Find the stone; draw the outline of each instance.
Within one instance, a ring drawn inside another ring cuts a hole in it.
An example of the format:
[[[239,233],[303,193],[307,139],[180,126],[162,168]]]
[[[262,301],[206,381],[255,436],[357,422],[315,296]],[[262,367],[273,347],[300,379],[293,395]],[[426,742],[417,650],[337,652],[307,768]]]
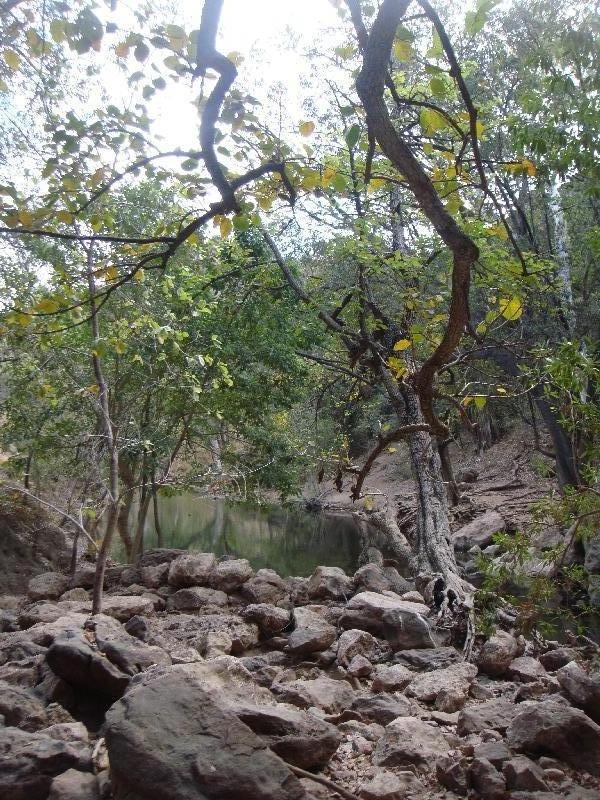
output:
[[[156,589],[167,584],[168,583],[169,563],[164,562],[159,564],[144,566],[139,568],[141,583],[147,588],[152,589]]]
[[[319,770],[326,766],[342,740],[342,736],[335,726],[309,713],[287,708],[280,704],[273,706],[242,705],[233,709],[237,717],[264,741],[273,751],[287,762],[306,770]]]
[[[43,733],[58,740],[78,745],[89,746],[89,735],[87,729],[83,723],[79,722],[72,722],[68,723],[56,723],[44,729]]]
[[[205,800],[223,800],[237,796],[250,800],[302,800],[307,797],[304,788],[283,761],[229,709],[218,707],[209,693],[195,682],[190,675],[172,672],[134,688],[108,711],[106,723],[106,742],[110,764],[114,800]]]
[[[399,608],[386,611],[383,615],[383,633],[394,651],[406,649],[435,648],[435,643],[432,636],[431,626],[423,613],[419,613],[410,609]]]
[[[240,589],[254,574],[252,567],[247,559],[228,559],[217,564],[210,578],[211,586],[215,589],[228,593],[234,592]]]
[[[343,631],[338,641],[337,658],[338,663],[344,667],[348,667],[353,658],[359,655],[368,658],[373,658],[377,649],[377,642],[372,635],[365,631],[357,629]]]
[[[374,696],[357,697],[352,703],[350,707],[351,711],[355,711],[360,714],[363,719],[380,724],[385,726],[396,718],[409,716],[411,712],[411,705],[409,700],[402,695],[397,695],[386,693],[382,693]]]
[[[69,584],[71,588],[81,587],[85,589],[92,589],[94,584],[95,574],[95,565],[87,563],[80,563],[79,567],[71,578]]]
[[[17,727],[27,731],[37,731],[44,727],[48,724],[45,707],[35,695],[29,689],[19,686],[10,684],[5,681],[0,681],[0,714],[4,717],[4,725]]]
[[[525,756],[517,756],[507,761],[503,766],[502,770],[506,780],[506,785],[510,789],[533,791],[539,790],[544,791],[548,790],[548,785],[545,779],[544,772],[540,766]]]
[[[298,609],[295,613],[296,628],[289,636],[285,651],[291,655],[300,656],[323,651],[328,649],[336,639],[336,630],[334,626],[327,623],[323,617],[313,611],[305,609]]]
[[[89,616],[91,609],[91,602],[76,602],[72,601],[46,602],[42,601],[35,604],[26,606],[22,608],[19,614],[18,619],[19,626],[23,629],[28,629],[41,624],[49,624],[71,614],[79,614]]]
[[[575,768],[584,770],[596,776],[600,776],[600,726],[594,722],[583,712],[551,699],[542,702],[522,704],[507,730],[507,743],[514,750],[535,754],[550,754],[566,762]]]
[[[319,566],[314,571],[309,580],[308,587],[308,594],[310,599],[338,599],[345,600],[353,594],[354,586],[352,579],[339,567],[331,567]]]
[[[577,660],[577,653],[573,648],[563,647],[558,647],[539,656],[539,660],[547,671],[556,671],[570,662]]]
[[[404,771],[393,773],[387,770],[379,770],[375,776],[361,785],[360,790],[360,797],[364,800],[402,800],[411,796],[422,797],[424,786],[417,776],[409,771]]]
[[[439,783],[446,788],[460,795],[466,795],[469,787],[468,764],[467,759],[459,755],[442,755],[436,759],[436,776]]]
[[[406,693],[423,702],[430,703],[434,702],[441,691],[454,690],[466,698],[471,684],[477,674],[477,666],[464,662],[452,665],[446,668],[416,676],[406,689]]]
[[[440,711],[449,714],[453,714],[459,711],[464,707],[467,697],[466,693],[457,688],[443,688],[437,695],[435,699],[435,708]]]
[[[460,712],[457,727],[457,732],[461,737],[473,733],[477,733],[489,729],[496,730],[504,734],[519,709],[511,700],[504,698],[499,698],[486,701],[476,705],[467,706]]]
[[[411,649],[398,651],[394,657],[394,661],[400,664],[405,664],[420,670],[432,671],[446,667],[453,663],[460,661],[461,657],[459,652],[454,647],[439,647],[434,649]]]
[[[506,526],[504,518],[496,511],[488,510],[482,516],[478,517],[462,527],[455,532],[452,537],[452,542],[456,550],[466,551],[475,545],[483,548],[492,543],[494,534],[505,530]]]
[[[415,764],[424,766],[434,762],[438,757],[447,753],[448,743],[439,730],[414,717],[405,716],[397,718],[386,726],[383,737],[378,742],[373,755],[373,762],[378,766],[388,766],[392,767]]]
[[[471,764],[470,773],[471,783],[473,787],[479,794],[483,800],[505,800],[506,796],[506,781],[503,775],[485,758],[475,758]]]
[[[227,631],[210,631],[205,634],[203,643],[199,648],[202,655],[207,659],[213,659],[221,656],[230,654],[233,646],[233,642]]]
[[[275,683],[271,686],[271,690],[281,702],[290,703],[305,709],[313,706],[320,708],[330,714],[336,714],[348,708],[354,700],[354,691],[346,681],[333,679],[326,677],[311,679],[301,679],[285,683]]]
[[[232,641],[232,655],[239,655],[259,643],[259,630],[257,625],[245,621],[235,614],[204,614],[200,616],[193,616],[182,613],[164,620],[163,634],[190,647],[201,648],[205,647],[206,633],[213,631],[219,632],[224,631],[229,635]]]
[[[243,598],[251,604],[269,604],[274,605],[288,597],[288,588],[286,583],[275,571],[268,569],[260,569],[254,576],[244,583],[240,591]]]
[[[399,610],[420,615],[425,617],[429,611],[426,605],[404,601],[398,596],[393,596],[369,592],[361,592],[350,599],[340,619],[340,625],[345,629],[356,628],[370,632],[376,635],[383,635],[384,624],[383,619],[385,613],[394,610]]]
[[[572,661],[558,670],[557,678],[563,692],[573,704],[582,709],[592,719],[600,725],[600,674],[588,675],[576,662]]]
[[[13,727],[0,728],[0,797],[4,800],[46,800],[54,777],[70,769],[79,767],[85,769],[86,765],[81,763],[81,755],[79,749],[70,744],[53,738],[42,733],[29,733]]]
[[[174,548],[154,548],[145,551],[137,560],[136,565],[140,571],[144,568],[150,566],[157,566],[163,564],[170,564],[174,560],[180,556],[188,554],[188,551]]]
[[[98,782],[94,774],[73,769],[71,769],[53,779],[48,800],[100,800],[100,796]]]
[[[186,612],[193,611],[209,606],[223,607],[227,605],[228,601],[227,594],[221,591],[210,588],[195,586],[177,590],[169,599],[167,605],[169,609]]]
[[[503,764],[511,758],[510,751],[504,742],[500,741],[494,741],[484,742],[478,745],[474,749],[474,756],[478,758],[485,758],[497,768],[501,769]]]
[[[256,623],[263,634],[270,635],[280,632],[290,624],[290,613],[285,609],[265,603],[247,605],[240,613],[241,617],[247,621]]]
[[[373,563],[368,563],[357,570],[352,578],[355,586],[358,591],[362,591],[383,592],[391,589],[391,583],[385,575],[381,566]]]
[[[372,692],[378,692],[401,691],[413,680],[416,674],[403,665],[398,664],[396,665],[377,665],[372,684]]]
[[[188,553],[178,556],[173,559],[170,564],[168,576],[168,584],[173,587],[178,588],[184,588],[192,586],[208,586],[210,582],[211,577],[216,565],[216,560],[214,554],[210,553]]]
[[[45,599],[56,600],[69,588],[70,579],[62,573],[52,572],[46,572],[32,578],[28,583],[27,594],[29,600],[34,601]]]
[[[413,590],[414,591],[409,591],[401,595],[402,599],[408,601],[425,604],[425,601],[421,593]]]
[[[124,630],[130,635],[144,642],[148,641],[150,637],[150,625],[148,619],[142,616],[137,615],[130,618],[124,625]]]
[[[148,598],[139,596],[105,595],[102,607],[102,613],[106,615],[111,616],[120,621],[125,622],[133,616],[151,614],[154,610],[154,604],[152,600]]]
[[[356,655],[352,660],[348,666],[348,674],[353,677],[358,678],[366,678],[373,672],[373,666],[368,659],[361,655]]]
[[[506,673],[512,661],[517,657],[519,648],[517,640],[509,634],[503,631],[499,630],[485,642],[481,650],[477,659],[477,664],[480,671],[492,677],[501,677]]]
[[[69,589],[62,594],[59,599],[61,601],[72,601],[85,602],[90,600],[90,591],[81,587],[77,587],[72,589]]]
[[[529,656],[521,656],[512,660],[509,665],[507,671],[508,676],[512,679],[524,683],[529,683],[534,682],[547,675],[545,668],[537,659]]]

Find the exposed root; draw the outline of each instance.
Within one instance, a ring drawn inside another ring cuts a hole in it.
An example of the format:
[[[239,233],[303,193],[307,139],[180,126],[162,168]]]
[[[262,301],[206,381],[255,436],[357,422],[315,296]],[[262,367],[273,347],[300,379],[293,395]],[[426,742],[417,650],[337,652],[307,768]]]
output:
[[[360,800],[360,798],[355,794],[345,789],[329,779],[319,775],[317,775],[290,764],[288,764],[291,771],[299,777],[300,777],[312,780],[325,786],[338,794],[347,800]]]

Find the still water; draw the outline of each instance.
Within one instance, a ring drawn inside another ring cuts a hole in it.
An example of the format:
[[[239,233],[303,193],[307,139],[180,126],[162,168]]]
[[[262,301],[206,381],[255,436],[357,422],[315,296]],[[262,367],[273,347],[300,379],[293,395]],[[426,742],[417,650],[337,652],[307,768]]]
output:
[[[159,498],[159,519],[165,547],[173,547],[247,558],[255,569],[266,567],[273,569],[283,576],[309,576],[317,565],[338,566],[351,574],[356,570],[360,546],[358,526],[352,517],[315,513],[269,505],[256,506],[249,504],[207,499],[191,494]],[[150,508],[145,531],[145,549],[156,547],[157,541],[153,514]]]

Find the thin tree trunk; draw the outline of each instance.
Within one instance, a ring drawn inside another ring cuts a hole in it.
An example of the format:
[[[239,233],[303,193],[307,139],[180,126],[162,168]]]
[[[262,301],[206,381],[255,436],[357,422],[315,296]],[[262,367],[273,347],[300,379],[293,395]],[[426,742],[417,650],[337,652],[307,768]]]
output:
[[[153,508],[154,522],[157,539],[157,547],[160,548],[164,547],[164,541],[162,529],[160,521],[158,495],[158,491],[153,475],[152,482],[152,492]]]
[[[134,561],[142,554],[144,545],[144,534],[145,524],[150,503],[152,496],[152,492],[145,482],[141,492],[137,518],[135,535],[132,553],[132,560]]]
[[[460,495],[455,478],[453,468],[452,462],[449,451],[449,440],[438,441],[438,452],[440,459],[442,475],[447,487],[447,496],[450,503],[453,507],[460,502]]]
[[[559,282],[559,295],[564,320],[570,334],[573,332],[575,327],[575,318],[573,302],[571,274],[570,244],[568,230],[562,204],[559,179],[555,178],[551,188],[549,205],[552,216],[553,231],[554,253],[557,265],[557,275]]]

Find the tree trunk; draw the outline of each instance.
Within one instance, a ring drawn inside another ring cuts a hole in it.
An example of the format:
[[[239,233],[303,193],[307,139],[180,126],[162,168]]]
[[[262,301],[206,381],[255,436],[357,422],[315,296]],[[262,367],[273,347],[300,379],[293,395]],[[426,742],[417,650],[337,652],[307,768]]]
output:
[[[430,434],[424,431],[417,431],[409,434],[408,441],[414,478],[417,486],[417,518],[415,547],[418,569],[422,572],[443,575],[447,585],[457,589],[462,594],[462,581],[459,576],[451,539],[446,491],[442,475],[440,459]],[[403,386],[403,392],[406,408],[406,423],[411,424],[421,424],[424,420],[418,396],[411,386]]]
[[[160,522],[158,496],[158,490],[153,477],[152,484],[152,492],[153,508],[154,522],[157,539],[157,547],[160,548],[164,547],[164,538]]]
[[[152,496],[152,492],[146,483],[141,492],[136,524],[136,529],[132,552],[132,561],[134,561],[143,553],[144,543],[144,532],[147,515]]]
[[[450,440],[438,441],[438,452],[440,459],[442,476],[446,484],[447,490],[447,496],[450,503],[453,507],[460,502],[460,495],[454,475],[452,462],[448,448]]]

